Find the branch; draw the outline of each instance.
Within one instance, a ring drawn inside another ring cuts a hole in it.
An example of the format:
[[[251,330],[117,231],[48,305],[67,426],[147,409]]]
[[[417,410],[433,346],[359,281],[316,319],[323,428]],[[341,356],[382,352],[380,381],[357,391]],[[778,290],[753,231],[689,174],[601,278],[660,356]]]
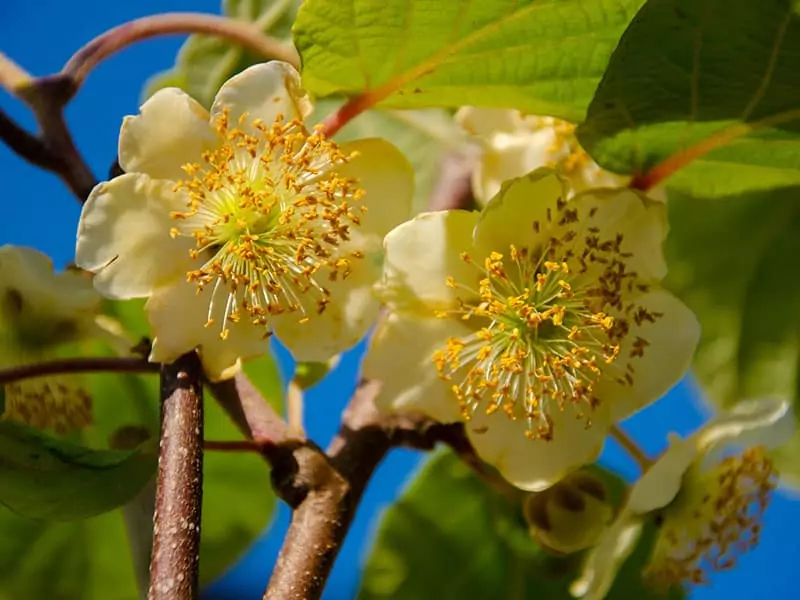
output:
[[[198,596],[199,549],[202,495],[203,427],[202,369],[196,354],[192,352],[178,359],[175,363],[163,366],[161,373],[161,432],[155,507],[153,518],[153,543],[150,571],[149,600],[195,600]]]
[[[263,34],[257,25],[244,21],[218,16],[195,13],[167,13],[137,19],[114,28],[93,39],[70,58],[60,73],[45,77],[33,78],[0,52],[0,86],[6,87],[29,106],[34,113],[40,129],[39,136],[32,135],[15,123],[4,113],[0,112],[0,139],[24,160],[59,176],[80,202],[84,202],[97,182],[94,176],[76,146],[64,119],[64,109],[81,86],[88,75],[100,62],[134,42],[161,35],[195,33],[203,33],[222,36],[244,46],[265,57],[283,60],[298,67],[300,58],[292,45],[281,43]]]
[[[344,415],[341,430],[324,454],[309,441],[293,450],[294,478],[278,481],[278,493],[285,498],[288,487],[295,501],[291,523],[263,600],[306,600],[319,598],[355,513],[363,492],[375,469],[392,447],[405,446],[428,451],[441,441],[456,448],[470,447],[461,424],[442,425],[424,417],[411,415],[383,415],[375,409],[374,400],[380,387],[380,382],[362,380]]]
[[[192,13],[166,13],[141,18],[131,21],[107,31],[89,42],[71,57],[62,70],[62,74],[68,76],[79,88],[90,71],[106,58],[135,42],[162,35],[202,33],[222,36],[251,50],[256,53],[268,58],[281,60],[299,67],[299,57],[293,46],[285,44],[267,36],[253,23],[210,14]]]
[[[0,51],[0,87],[4,88],[14,95],[17,91],[29,85],[32,80],[31,76],[27,72]]]
[[[20,380],[48,375],[87,372],[145,373],[150,372],[154,373],[159,371],[160,365],[148,362],[144,359],[128,357],[124,358],[116,357],[82,357],[61,359],[38,363],[22,365],[0,370],[0,385]]]
[[[47,147],[42,140],[26,131],[10,118],[5,112],[0,109],[0,139],[15,153],[27,162],[31,164],[52,172],[57,171],[60,165],[59,159]]]
[[[26,131],[14,122],[4,113],[0,113],[0,139],[8,145],[11,150],[30,163],[58,175],[81,203],[86,199],[96,183],[94,176],[76,147],[64,119],[64,108],[78,89],[69,78],[62,75],[55,75],[30,80],[29,82],[14,89],[13,93],[27,104],[34,113],[41,132],[37,137]]]

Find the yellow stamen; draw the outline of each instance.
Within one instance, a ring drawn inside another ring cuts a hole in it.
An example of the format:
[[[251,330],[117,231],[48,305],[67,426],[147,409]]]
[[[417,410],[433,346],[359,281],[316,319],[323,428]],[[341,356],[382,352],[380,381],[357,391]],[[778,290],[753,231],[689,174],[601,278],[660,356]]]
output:
[[[214,124],[222,142],[218,148],[203,153],[201,164],[184,165],[187,177],[175,187],[187,197],[187,211],[172,214],[176,222],[169,234],[195,238],[195,246],[189,257],[201,263],[187,274],[187,280],[197,286],[199,292],[211,287],[212,295],[208,311],[208,323],[221,322],[221,338],[228,336],[228,326],[245,316],[255,325],[268,327],[269,316],[297,312],[303,321],[309,306],[320,312],[328,303],[329,292],[323,283],[347,278],[352,272],[352,259],[363,258],[363,252],[353,251],[339,254],[339,247],[350,239],[350,230],[361,222],[355,206],[364,194],[352,180],[338,175],[334,168],[353,159],[318,131],[309,133],[298,120],[285,122],[281,115],[270,126],[258,120],[250,122],[244,114],[235,126],[230,125],[227,112]]]
[[[708,583],[709,572],[729,570],[734,566],[738,556],[757,546],[761,527],[761,518],[777,485],[777,474],[763,447],[749,448],[742,455],[725,458],[715,469],[699,476],[687,474],[680,495],[660,514],[661,530],[655,545],[651,561],[644,573],[646,580],[655,588],[665,590],[673,586],[688,586]]]
[[[649,342],[638,336],[624,357],[620,354],[632,325],[656,321],[660,316],[637,304],[637,273],[627,270],[629,254],[622,252],[622,235],[604,241],[595,228],[581,229],[578,210],[560,201],[555,212],[550,209],[548,223],[533,228],[544,233],[555,223],[560,237],[550,237],[539,247],[512,246],[490,252],[481,263],[462,252],[462,260],[477,267],[477,280],[471,283],[448,277],[445,284],[458,292],[462,301],[457,309],[436,312],[439,318],[456,318],[476,324],[474,333],[460,339],[450,339],[433,360],[441,377],[451,382],[465,419],[469,419],[477,409],[491,414],[502,408],[511,419],[526,419],[528,438],[549,440],[553,435],[553,414],[567,410],[590,426],[593,410],[603,401],[594,394],[598,382],[605,377],[628,387],[634,380],[633,361],[643,356]]]

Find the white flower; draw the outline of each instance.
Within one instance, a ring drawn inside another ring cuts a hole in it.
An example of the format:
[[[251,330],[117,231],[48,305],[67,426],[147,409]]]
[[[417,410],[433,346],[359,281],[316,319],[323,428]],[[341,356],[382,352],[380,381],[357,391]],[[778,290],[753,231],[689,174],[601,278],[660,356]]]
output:
[[[700,333],[695,316],[676,298],[657,287],[667,271],[660,247],[666,234],[665,206],[630,190],[601,189],[582,193],[568,202],[562,181],[549,170],[543,169],[506,183],[480,214],[457,210],[423,214],[389,232],[385,241],[386,260],[380,291],[390,313],[375,335],[364,364],[364,376],[382,381],[378,403],[384,410],[419,411],[442,422],[466,421],[469,438],[482,459],[498,468],[512,484],[538,492],[599,455],[609,426],[659,398],[680,378],[688,366]]]
[[[150,360],[167,363],[196,347],[210,379],[232,377],[241,360],[267,352],[266,338],[274,331],[300,361],[324,361],[361,340],[375,319],[380,307],[370,290],[380,271],[379,254],[384,233],[409,215],[414,173],[400,152],[382,139],[364,139],[339,146],[317,132],[309,133],[301,122],[312,109],[295,70],[287,64],[275,61],[248,68],[223,84],[209,113],[183,92],[173,88],[159,90],[143,105],[139,116],[125,118],[119,139],[119,162],[126,174],[96,187],[84,207],[79,227],[76,257],[78,265],[97,274],[94,285],[109,298],[147,297],[146,312],[155,337]]]
[[[572,594],[585,600],[602,600],[611,588],[617,571],[635,547],[646,519],[655,519],[660,527],[650,560],[643,573],[647,582],[659,590],[678,585],[688,586],[705,583],[709,572],[733,568],[738,555],[754,547],[758,542],[761,516],[777,483],[777,475],[765,450],[780,445],[791,437],[795,424],[789,403],[778,399],[742,402],[729,412],[713,420],[687,439],[673,438],[669,449],[647,471],[632,489],[626,505],[599,543],[588,555],[582,575],[571,587]]]
[[[0,247],[0,368],[8,368],[56,358],[58,349],[65,345],[95,336],[102,333],[96,322],[96,316],[103,298],[93,289],[90,279],[72,270],[56,274],[48,257],[32,248],[5,246]],[[92,422],[91,399],[72,376],[47,376],[27,379],[5,385],[5,409],[2,417],[24,422],[40,429],[52,429],[60,433],[86,426]]]
[[[619,175],[603,169],[593,161],[579,143],[575,135],[575,125],[552,117],[525,115],[516,110],[464,107],[456,114],[456,119],[467,131],[475,136],[483,151],[482,159],[473,173],[472,188],[476,199],[482,204],[497,193],[504,181],[520,176],[540,167],[553,168],[565,179],[568,197],[590,188],[603,187],[626,187],[631,180],[629,176]],[[650,191],[650,196],[665,199],[662,191]]]

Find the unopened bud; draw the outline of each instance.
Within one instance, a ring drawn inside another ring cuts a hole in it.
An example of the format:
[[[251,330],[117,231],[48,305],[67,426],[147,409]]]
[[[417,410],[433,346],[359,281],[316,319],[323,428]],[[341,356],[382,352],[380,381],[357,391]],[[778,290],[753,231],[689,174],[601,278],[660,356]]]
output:
[[[595,545],[599,538],[613,518],[613,509],[607,499],[606,487],[601,479],[586,471],[579,471],[568,476],[545,491],[531,494],[526,498],[523,509],[531,535],[545,547],[560,554],[573,553]]]

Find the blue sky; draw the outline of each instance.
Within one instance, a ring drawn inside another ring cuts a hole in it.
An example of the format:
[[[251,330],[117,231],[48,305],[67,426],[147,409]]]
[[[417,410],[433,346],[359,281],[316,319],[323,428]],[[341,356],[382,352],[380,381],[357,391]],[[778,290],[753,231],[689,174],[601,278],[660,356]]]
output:
[[[138,0],[134,2],[93,2],[89,0],[40,0],[35,3],[24,0],[1,0],[0,5],[0,49],[34,74],[57,72],[69,56],[92,37],[127,20],[161,11],[189,10],[218,13],[218,0]],[[143,83],[151,75],[171,66],[182,39],[173,37],[147,41],[121,53],[95,70],[66,112],[77,143],[98,177],[103,178],[114,158],[119,127],[123,115],[136,113]],[[0,145],[0,174],[3,184],[0,200],[6,215],[0,222],[0,242],[32,246],[50,254],[59,267],[72,258],[79,206],[57,178],[24,163]],[[715,578],[714,585],[695,592],[692,597],[701,600],[761,597],[779,599],[796,597],[793,551],[800,515],[800,503],[778,496],[766,515],[763,539],[758,549],[745,557],[736,571]],[[412,451],[396,451],[383,463],[367,491],[352,530],[334,570],[325,598],[329,600],[353,598],[357,589],[359,565],[365,556],[380,512],[395,498],[421,458]],[[704,421],[693,384],[686,380],[662,401],[626,424],[628,430],[650,453],[663,449],[666,431],[688,432]],[[212,598],[260,598],[288,521],[288,509],[281,507],[273,527],[245,558],[208,594]],[[355,382],[358,351],[348,355],[329,379],[308,394],[308,432],[323,447],[337,429],[338,416]],[[25,126],[33,127],[33,118],[9,96],[0,91],[0,106]],[[626,474],[633,473],[633,464],[611,444],[603,458]],[[288,369],[291,362],[283,355],[283,365]]]

